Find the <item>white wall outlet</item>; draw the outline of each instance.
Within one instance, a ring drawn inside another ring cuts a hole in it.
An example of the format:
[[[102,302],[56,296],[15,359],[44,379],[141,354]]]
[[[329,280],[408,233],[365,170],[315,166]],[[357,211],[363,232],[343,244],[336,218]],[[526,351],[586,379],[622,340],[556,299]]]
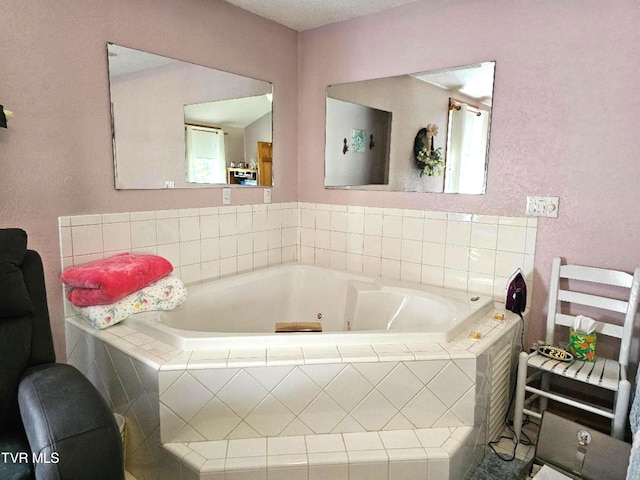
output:
[[[223,188],[222,191],[222,204],[225,205],[231,205],[231,189],[229,188]]]
[[[272,200],[271,189],[269,188],[265,188],[263,191],[263,200],[265,204],[270,204]]]
[[[558,214],[559,201],[559,197],[549,197],[531,196],[527,196],[526,215],[535,216],[540,216],[557,218]]]

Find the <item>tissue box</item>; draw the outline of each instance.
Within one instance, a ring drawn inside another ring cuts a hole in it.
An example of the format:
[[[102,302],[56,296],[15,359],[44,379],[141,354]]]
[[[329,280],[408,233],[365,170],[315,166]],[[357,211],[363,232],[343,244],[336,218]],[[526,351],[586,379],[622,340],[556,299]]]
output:
[[[596,342],[597,335],[594,333],[586,334],[577,332],[573,329],[570,329],[569,346],[569,351],[573,354],[575,359],[578,360],[593,362],[595,361]]]

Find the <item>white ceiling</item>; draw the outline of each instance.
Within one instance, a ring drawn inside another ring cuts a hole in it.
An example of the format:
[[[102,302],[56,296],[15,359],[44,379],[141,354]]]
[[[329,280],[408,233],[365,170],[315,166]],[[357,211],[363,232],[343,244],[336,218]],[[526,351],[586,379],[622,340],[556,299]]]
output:
[[[227,2],[298,31],[302,31],[352,18],[370,14],[412,2],[418,0],[226,0]]]

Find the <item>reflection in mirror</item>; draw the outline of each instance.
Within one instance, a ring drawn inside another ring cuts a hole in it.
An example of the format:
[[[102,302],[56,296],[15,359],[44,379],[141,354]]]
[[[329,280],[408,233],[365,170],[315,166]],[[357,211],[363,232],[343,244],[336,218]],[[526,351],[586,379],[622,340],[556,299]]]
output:
[[[491,108],[493,96],[495,61],[405,75],[334,85],[327,87],[326,116],[325,187],[375,190],[461,193],[485,193]],[[450,97],[454,106],[450,110]]]
[[[213,184],[272,185],[272,87],[271,83],[192,64],[108,43],[109,73],[116,189],[203,188]],[[264,153],[263,143],[269,146],[268,155]]]

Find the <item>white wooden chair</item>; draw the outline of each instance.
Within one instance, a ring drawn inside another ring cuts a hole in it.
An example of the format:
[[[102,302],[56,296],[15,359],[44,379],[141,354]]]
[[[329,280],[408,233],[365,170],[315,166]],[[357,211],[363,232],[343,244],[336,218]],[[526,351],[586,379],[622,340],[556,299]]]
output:
[[[624,315],[624,324],[610,323],[612,318],[598,318],[596,330],[599,337],[603,335],[620,338],[620,351],[617,361],[596,356],[596,362],[575,361],[571,363],[551,359],[536,352],[529,354],[522,352],[519,357],[514,415],[514,429],[516,442],[520,437],[523,415],[540,418],[546,408],[548,399],[553,400],[611,419],[611,436],[622,440],[624,434],[631,387],[627,374],[630,347],[638,303],[638,294],[640,287],[640,267],[635,270],[634,275],[614,270],[573,265],[561,265],[561,258],[554,258],[552,268],[545,344],[554,345],[554,333],[557,325],[572,327],[575,316],[584,312],[578,312],[575,307],[580,305],[595,308]],[[579,382],[611,391],[614,395],[614,407],[609,408],[550,391],[550,374],[559,375]],[[627,301],[575,290],[576,283],[583,285],[590,284],[589,292],[593,291],[593,285],[605,286],[609,295],[613,290],[610,286],[628,289]],[[531,402],[539,398],[539,411],[531,410]],[[566,289],[561,279],[569,279],[572,290]],[[537,370],[533,375],[527,377],[529,368]],[[562,308],[563,304],[571,306],[571,313]],[[539,387],[535,387],[537,377],[541,377]],[[527,397],[526,392],[533,394]]]

